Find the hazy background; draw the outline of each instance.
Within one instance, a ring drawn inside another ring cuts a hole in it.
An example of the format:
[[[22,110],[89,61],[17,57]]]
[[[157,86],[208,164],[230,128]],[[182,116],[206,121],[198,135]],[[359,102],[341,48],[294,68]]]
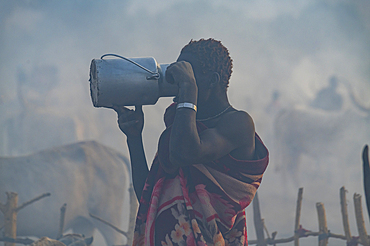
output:
[[[329,230],[335,233],[343,234],[339,202],[339,188],[344,185],[348,191],[347,196],[352,234],[359,235],[355,226],[352,195],[356,192],[363,195],[361,161],[361,146],[370,142],[369,132],[363,134],[364,138],[341,139],[344,147],[348,143],[359,147],[352,163],[342,163],[333,157],[325,158],[323,162],[314,161],[309,157],[303,158],[298,182],[291,182],[274,163],[273,133],[272,129],[273,119],[277,111],[267,111],[273,91],[278,90],[280,94],[279,109],[296,105],[307,105],[314,97],[316,92],[327,85],[330,76],[335,75],[342,81],[349,82],[360,100],[370,107],[370,2],[366,0],[351,1],[339,0],[275,0],[249,1],[236,0],[222,1],[217,0],[119,1],[95,1],[0,0],[0,123],[2,127],[0,155],[15,155],[27,153],[27,146],[13,151],[7,142],[10,136],[4,137],[7,125],[26,111],[30,115],[48,113],[57,119],[73,120],[76,126],[75,135],[61,143],[94,139],[127,155],[126,139],[117,126],[115,113],[108,109],[97,109],[92,106],[89,91],[89,68],[91,60],[107,53],[114,53],[128,57],[142,57],[153,56],[160,63],[170,63],[176,60],[181,48],[192,39],[212,37],[221,41],[229,49],[234,65],[229,91],[230,102],[236,108],[248,111],[255,120],[256,129],[271,152],[271,161],[259,191],[262,214],[269,232],[278,231],[277,238],[293,235],[296,196],[300,187],[304,187],[301,223],[304,228],[317,232],[318,226],[315,203],[322,201],[325,205]],[[144,144],[149,164],[155,153],[158,138],[164,127],[162,115],[171,98],[160,99],[156,106],[145,106]],[[251,206],[247,209],[249,239],[255,239]],[[346,89],[341,84],[337,90],[343,95],[346,109],[352,108]],[[317,237],[300,240],[302,245],[317,244]],[[329,245],[346,244],[330,238]],[[367,212],[364,211],[366,225],[369,231]],[[62,128],[64,120],[57,120]],[[23,104],[18,95],[23,95]]]

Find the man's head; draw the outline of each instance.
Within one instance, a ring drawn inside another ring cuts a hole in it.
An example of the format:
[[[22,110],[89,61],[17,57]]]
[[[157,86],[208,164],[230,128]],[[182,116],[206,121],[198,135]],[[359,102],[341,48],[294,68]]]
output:
[[[192,40],[185,46],[181,49],[181,54],[185,53],[189,53],[195,55],[199,62],[199,64],[203,73],[212,72],[216,72],[220,76],[220,80],[227,89],[232,71],[232,60],[230,56],[227,48],[221,44],[221,42],[211,38],[208,39],[201,39],[197,41]]]

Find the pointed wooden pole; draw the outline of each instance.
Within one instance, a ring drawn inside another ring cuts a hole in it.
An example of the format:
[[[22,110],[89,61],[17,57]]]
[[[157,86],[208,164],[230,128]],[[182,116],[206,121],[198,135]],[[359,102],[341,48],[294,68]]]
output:
[[[65,217],[67,204],[65,202],[62,207],[60,209],[60,213],[59,228],[58,233],[56,239],[59,240],[63,235],[64,229]]]
[[[323,203],[316,203],[317,213],[318,213],[319,229],[319,246],[327,246],[328,242],[328,231],[326,217],[324,205]]]
[[[344,185],[340,190],[340,201],[342,217],[343,226],[346,239],[348,245],[350,243],[352,238],[350,229],[348,215],[348,211],[346,197],[346,192]]]
[[[355,211],[356,221],[357,226],[359,235],[361,242],[364,246],[369,246],[369,240],[367,234],[367,232],[365,226],[363,215],[361,201],[361,195],[355,193],[353,198],[354,200]]]
[[[301,205],[302,206],[303,188],[299,188],[297,201],[296,210],[295,224],[294,231],[294,244],[295,246],[299,246],[299,235],[297,231],[299,229],[300,225]]]
[[[6,192],[7,197],[7,201],[5,205],[4,204],[0,204],[0,210],[3,212],[4,216],[4,234],[3,234],[5,238],[9,238],[16,239],[16,228],[17,214],[16,210],[18,201],[18,194],[14,192]],[[4,242],[4,246],[15,246],[15,243],[11,242]]]

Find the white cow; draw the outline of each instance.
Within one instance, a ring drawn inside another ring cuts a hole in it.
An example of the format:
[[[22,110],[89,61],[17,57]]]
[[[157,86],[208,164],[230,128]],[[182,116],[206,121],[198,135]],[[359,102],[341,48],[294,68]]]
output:
[[[18,157],[0,157],[0,202],[6,203],[6,192],[17,192],[19,199],[18,204],[28,201],[44,193],[50,192],[51,195],[26,207],[19,211],[17,223],[17,235],[55,238],[58,233],[60,213],[60,209],[63,204],[67,203],[65,222],[65,229],[72,229],[76,233],[80,233],[90,237],[96,227],[105,238],[107,245],[122,244],[123,236],[106,225],[90,217],[89,212],[119,227],[121,226],[121,213],[123,209],[123,200],[125,195],[128,199],[128,185],[131,177],[129,164],[126,158],[116,151],[93,141],[86,141],[54,148],[38,152],[34,154]],[[0,214],[0,225],[3,225],[3,215]]]

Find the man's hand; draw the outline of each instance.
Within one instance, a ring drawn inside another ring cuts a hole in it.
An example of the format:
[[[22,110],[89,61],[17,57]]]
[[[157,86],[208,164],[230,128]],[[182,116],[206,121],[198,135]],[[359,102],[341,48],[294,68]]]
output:
[[[144,116],[141,105],[137,106],[135,106],[135,110],[132,110],[122,106],[121,107],[117,106],[114,106],[113,109],[117,112],[118,116],[118,123],[119,127],[123,133],[127,136],[127,138],[140,136],[142,132],[144,123]]]
[[[167,68],[165,76],[167,81],[172,84],[176,84],[180,87],[178,88],[183,88],[188,85],[196,86],[196,81],[192,67],[190,63],[185,61],[181,61],[173,63]]]

